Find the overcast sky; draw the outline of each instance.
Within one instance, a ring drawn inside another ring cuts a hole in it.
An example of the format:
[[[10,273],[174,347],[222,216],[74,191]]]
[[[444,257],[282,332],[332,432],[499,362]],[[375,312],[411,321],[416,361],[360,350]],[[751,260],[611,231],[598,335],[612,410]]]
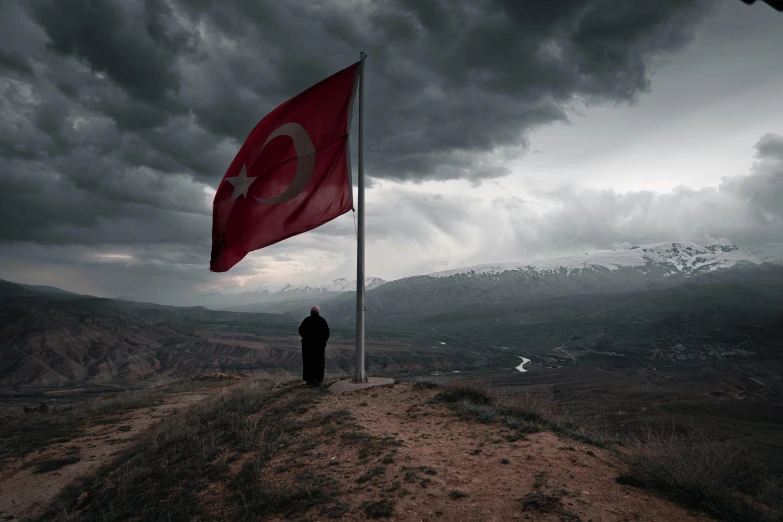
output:
[[[367,274],[390,279],[474,264],[533,259],[589,250],[661,241],[728,242],[743,245],[783,241],[783,16],[762,2],[749,6],[739,1],[511,0],[292,0],[284,2],[257,0],[109,0],[88,3],[77,0],[0,1],[0,278],[105,296],[130,295],[166,302],[167,296],[268,284],[325,282],[340,277],[355,277],[354,217],[350,213],[316,230],[253,253],[225,274],[210,273],[211,204],[216,186],[252,126],[276,105],[368,53],[366,96],[367,248]]]

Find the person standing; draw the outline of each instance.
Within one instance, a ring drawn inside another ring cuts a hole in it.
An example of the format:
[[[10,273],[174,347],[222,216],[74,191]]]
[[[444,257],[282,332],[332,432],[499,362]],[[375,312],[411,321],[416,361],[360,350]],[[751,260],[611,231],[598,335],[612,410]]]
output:
[[[303,367],[303,380],[309,385],[319,385],[323,382],[325,363],[325,349],[330,333],[328,325],[325,319],[320,316],[320,309],[318,305],[314,305],[311,309],[310,316],[304,319],[299,328],[299,335],[301,336]]]

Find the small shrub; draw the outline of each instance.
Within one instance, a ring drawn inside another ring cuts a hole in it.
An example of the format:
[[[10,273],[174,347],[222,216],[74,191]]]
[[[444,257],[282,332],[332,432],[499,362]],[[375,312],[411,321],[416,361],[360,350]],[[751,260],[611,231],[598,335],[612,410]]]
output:
[[[632,475],[622,474],[615,479],[616,483],[621,485],[634,487],[641,489],[646,489],[647,485],[644,481]]]
[[[390,518],[393,514],[394,505],[389,499],[384,499],[379,501],[365,503],[363,507],[365,513],[368,518],[378,519],[379,518]]]
[[[538,422],[531,422],[514,415],[504,415],[502,418],[502,423],[506,426],[520,433],[526,434],[529,433],[538,433],[544,430],[544,426]]]
[[[352,418],[352,414],[350,410],[346,408],[335,410],[326,413],[321,416],[321,421],[324,423],[329,423],[333,421],[341,421],[348,420]]]
[[[350,506],[341,502],[339,502],[331,506],[325,507],[321,509],[320,513],[330,519],[339,519],[343,518],[344,514],[350,510]]]
[[[533,484],[533,488],[535,489],[539,489],[542,487],[547,485],[547,476],[545,472],[540,472],[535,475]]]
[[[369,481],[376,476],[381,475],[385,472],[384,468],[377,467],[370,470],[365,473],[358,478],[356,482],[360,484],[365,483]]]
[[[428,390],[440,388],[441,384],[437,382],[430,380],[419,380],[414,383],[413,388],[416,390]]]
[[[527,494],[524,498],[522,504],[524,510],[534,510],[541,513],[549,513],[553,512],[558,513],[562,511],[561,497],[556,494],[539,491],[535,491]]]
[[[449,494],[450,498],[455,500],[467,497],[467,493],[457,490],[452,490]]]
[[[369,433],[361,432],[347,432],[340,434],[342,438],[347,441],[359,441],[364,442],[372,439],[372,437]]]
[[[473,380],[451,379],[444,384],[444,391],[438,394],[437,398],[441,401],[447,403],[456,403],[465,402],[477,405],[488,405],[493,403],[493,399],[490,393],[489,387],[483,381]]]
[[[466,400],[454,404],[455,409],[461,418],[474,419],[483,424],[489,424],[495,421],[497,416],[497,412],[492,406],[472,403]]]

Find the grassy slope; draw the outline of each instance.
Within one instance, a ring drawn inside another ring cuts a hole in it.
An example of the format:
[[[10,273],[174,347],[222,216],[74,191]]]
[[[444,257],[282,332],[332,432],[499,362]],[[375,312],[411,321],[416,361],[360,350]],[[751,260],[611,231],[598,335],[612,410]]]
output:
[[[395,502],[402,502],[414,484],[424,489],[437,472],[427,467],[402,468],[405,477],[397,482],[383,477],[402,443],[390,433],[380,437],[359,428],[349,409],[322,409],[335,401],[327,391],[250,378],[238,386],[172,415],[145,435],[108,467],[70,487],[54,502],[40,520],[182,520],[201,519],[256,520],[278,517],[340,518],[349,510],[369,518],[385,518],[395,513]],[[728,521],[767,521],[780,520],[770,506],[765,473],[739,449],[699,436],[651,433],[648,437],[633,441],[616,453],[627,458],[629,472],[617,478],[623,484],[651,489],[680,502]],[[442,388],[440,384],[420,383],[416,387],[430,390],[431,402],[449,406],[460,422],[500,427],[509,441],[525,440],[531,433],[553,430],[577,441],[601,447],[612,444],[611,439],[588,426],[577,424],[558,406],[530,398],[513,401],[471,381],[453,381]],[[524,509],[555,513],[565,520],[579,520],[578,515],[566,510],[562,502],[570,497],[546,486],[546,476],[538,474],[531,491],[520,499]],[[358,475],[349,487],[337,481],[348,469],[309,464],[324,444],[336,444],[350,449],[361,466],[349,465]],[[414,422],[426,404],[415,407],[403,422]],[[377,496],[357,503],[367,485]],[[453,489],[450,500],[457,502],[466,494]]]
[[[24,416],[7,416],[0,419],[0,465],[9,458],[20,458],[53,442],[66,442],[81,435],[87,426],[98,421],[106,422],[107,417],[119,416],[130,410],[159,403],[167,395],[214,387],[217,381],[205,379],[188,379],[164,385],[126,392],[120,394],[71,407],[54,409],[43,403],[38,408],[26,408]],[[232,378],[225,383],[235,382]]]

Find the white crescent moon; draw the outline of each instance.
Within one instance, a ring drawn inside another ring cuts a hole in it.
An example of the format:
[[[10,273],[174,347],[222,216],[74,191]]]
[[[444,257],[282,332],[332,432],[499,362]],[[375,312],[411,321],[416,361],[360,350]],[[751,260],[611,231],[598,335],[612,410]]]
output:
[[[305,129],[298,123],[291,122],[281,125],[270,134],[261,150],[273,139],[280,136],[288,136],[292,139],[297,158],[297,167],[295,176],[290,185],[281,193],[275,197],[264,199],[256,197],[259,202],[267,204],[277,204],[291,200],[304,190],[310,181],[315,167],[315,148]]]

